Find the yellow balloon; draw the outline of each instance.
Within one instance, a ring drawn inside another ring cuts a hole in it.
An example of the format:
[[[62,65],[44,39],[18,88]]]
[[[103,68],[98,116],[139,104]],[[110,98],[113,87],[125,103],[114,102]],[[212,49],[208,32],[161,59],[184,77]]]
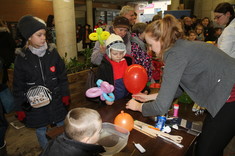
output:
[[[214,44],[216,42],[212,41],[206,41],[206,43]]]
[[[110,35],[110,33],[106,31],[103,31],[101,35],[101,39],[103,40],[107,40]]]
[[[96,33],[92,33],[89,35],[89,39],[93,41],[97,41],[98,39],[98,34]]]

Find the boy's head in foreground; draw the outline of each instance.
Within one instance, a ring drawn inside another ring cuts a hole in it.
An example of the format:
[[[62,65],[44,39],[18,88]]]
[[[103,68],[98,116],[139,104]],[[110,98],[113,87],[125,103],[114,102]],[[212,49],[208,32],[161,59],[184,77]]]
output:
[[[106,53],[111,60],[115,62],[120,62],[124,57],[126,53],[126,46],[123,41],[123,40],[119,35],[111,34],[107,40],[106,41]]]
[[[100,114],[95,110],[87,108],[76,108],[69,111],[65,119],[65,133],[70,139],[81,142],[91,144],[95,144],[99,140],[100,134],[102,127],[102,120]]]

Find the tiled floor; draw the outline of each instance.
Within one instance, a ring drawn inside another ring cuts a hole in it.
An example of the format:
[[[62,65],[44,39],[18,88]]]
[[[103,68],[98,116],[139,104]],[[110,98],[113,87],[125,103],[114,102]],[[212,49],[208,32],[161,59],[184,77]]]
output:
[[[41,152],[34,130],[26,127],[19,129],[14,128],[13,126],[9,125],[6,136],[7,147],[8,155],[11,156],[37,156]],[[18,120],[14,117],[14,114],[9,114],[8,116],[7,114],[7,119],[9,122],[16,121]]]

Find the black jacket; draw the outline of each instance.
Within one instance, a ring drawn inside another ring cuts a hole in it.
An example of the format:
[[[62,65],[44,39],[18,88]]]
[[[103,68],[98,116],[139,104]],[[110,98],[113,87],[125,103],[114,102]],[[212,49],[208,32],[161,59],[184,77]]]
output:
[[[15,42],[11,35],[11,34],[4,30],[0,28],[0,57],[3,62],[3,66],[2,67],[3,71],[3,75],[2,79],[3,79],[2,83],[5,84],[6,84],[8,79],[7,70],[11,64],[12,63],[14,62],[15,56],[14,52],[15,48]],[[2,87],[2,85],[1,84],[0,87],[0,91]]]
[[[84,143],[76,141],[70,139],[64,134],[62,134],[55,139],[49,142],[46,148],[40,156],[95,156],[99,153],[105,152],[104,148],[101,145],[89,144]]]
[[[52,100],[50,104],[46,106],[39,108],[34,108],[27,109],[26,114],[26,118],[25,122],[26,126],[34,128],[40,127],[55,123],[64,120],[67,113],[67,109],[65,107],[62,102],[62,97],[69,95],[67,76],[65,66],[63,61],[59,55],[56,49],[50,46],[43,57],[39,57],[35,55],[28,49],[24,49],[20,51],[16,58],[15,63],[14,75],[13,84],[13,91],[15,100],[15,104],[19,107],[19,110],[23,110],[27,107],[28,108],[29,104],[25,95],[29,88],[33,86],[42,85],[48,88],[52,93]]]
[[[107,55],[104,55],[103,60],[102,59],[101,63],[98,68],[98,74],[97,78],[107,82],[113,85],[114,85],[114,91],[115,99],[117,100],[126,97],[128,95],[128,91],[126,89],[124,85],[123,79],[119,79],[114,81],[114,77],[113,68],[109,58]],[[125,58],[128,66],[131,66],[129,65],[133,64],[133,59],[130,55],[126,54],[124,58]]]

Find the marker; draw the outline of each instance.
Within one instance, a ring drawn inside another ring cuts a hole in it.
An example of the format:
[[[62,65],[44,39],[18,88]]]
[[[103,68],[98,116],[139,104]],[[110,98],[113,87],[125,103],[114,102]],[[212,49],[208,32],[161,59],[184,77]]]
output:
[[[138,150],[142,153],[146,152],[146,150],[138,143],[133,142],[133,143]]]
[[[160,131],[160,129],[152,126],[148,126],[148,128],[149,128]]]

